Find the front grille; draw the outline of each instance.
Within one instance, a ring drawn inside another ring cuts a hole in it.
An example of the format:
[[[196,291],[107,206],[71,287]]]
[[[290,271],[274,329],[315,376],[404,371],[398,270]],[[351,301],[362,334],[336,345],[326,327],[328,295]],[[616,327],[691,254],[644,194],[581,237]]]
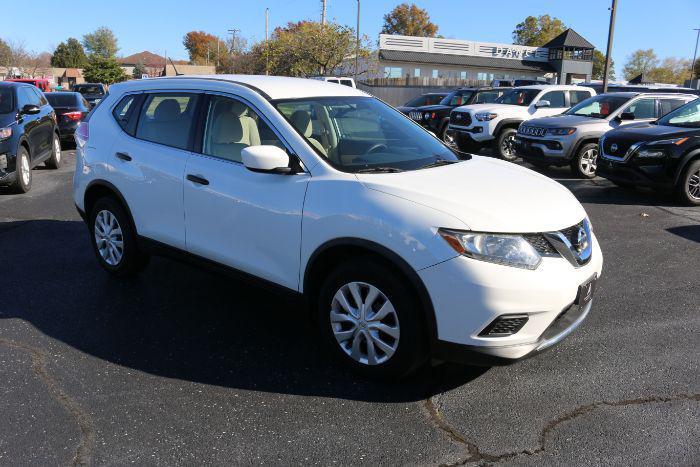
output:
[[[498,317],[487,326],[479,335],[483,337],[502,337],[512,335],[518,332],[525,324],[528,320],[528,315],[503,315]]]
[[[535,127],[531,126],[527,126],[521,125],[518,129],[517,133],[524,135],[541,137],[545,135],[547,131],[546,128]]]
[[[577,239],[579,228],[583,227],[583,220],[577,224],[568,228],[560,230],[560,233],[564,235],[569,241],[569,242],[573,244],[577,243]]]
[[[422,112],[418,111],[410,111],[409,114],[410,118],[414,120],[419,121],[422,119]]]
[[[472,122],[471,115],[466,112],[452,112],[450,116],[450,123],[456,125],[465,126],[469,126]]]
[[[544,236],[540,234],[527,234],[523,236],[535,249],[540,255],[545,256],[557,256],[558,252]]]

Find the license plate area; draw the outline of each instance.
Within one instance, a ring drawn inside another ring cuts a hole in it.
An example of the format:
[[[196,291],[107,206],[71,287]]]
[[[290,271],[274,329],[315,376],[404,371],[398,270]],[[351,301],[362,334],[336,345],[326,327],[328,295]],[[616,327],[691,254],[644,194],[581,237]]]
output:
[[[595,289],[598,277],[597,274],[595,274],[585,282],[579,286],[577,296],[575,302],[580,308],[584,308],[592,299]]]

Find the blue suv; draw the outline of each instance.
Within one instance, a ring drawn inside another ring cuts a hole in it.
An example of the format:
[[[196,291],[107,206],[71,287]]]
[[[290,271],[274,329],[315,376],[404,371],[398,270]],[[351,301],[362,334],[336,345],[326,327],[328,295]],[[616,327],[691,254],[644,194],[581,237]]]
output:
[[[50,169],[58,169],[61,161],[61,147],[54,109],[49,104],[47,100],[37,88],[31,85],[13,82],[0,82],[0,186],[10,186],[13,192],[24,193],[30,190],[32,182],[32,169],[42,162]]]

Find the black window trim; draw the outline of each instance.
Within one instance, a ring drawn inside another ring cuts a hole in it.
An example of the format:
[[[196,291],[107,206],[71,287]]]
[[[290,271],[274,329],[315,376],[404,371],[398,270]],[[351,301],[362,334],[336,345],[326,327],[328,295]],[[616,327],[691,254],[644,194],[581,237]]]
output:
[[[136,124],[140,115],[140,110],[143,103],[143,92],[131,92],[122,94],[120,99],[119,99],[110,107],[110,113],[120,129],[122,131],[132,137],[135,137]],[[134,95],[134,107],[129,112],[128,122],[126,127],[122,127],[115,113],[117,108],[126,98]],[[134,118],[134,114],[136,114],[136,118]]]

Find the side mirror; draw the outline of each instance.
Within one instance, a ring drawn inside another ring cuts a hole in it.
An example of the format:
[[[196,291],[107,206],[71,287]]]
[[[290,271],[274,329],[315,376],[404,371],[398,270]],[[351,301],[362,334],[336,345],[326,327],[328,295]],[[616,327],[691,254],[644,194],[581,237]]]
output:
[[[547,107],[551,107],[551,102],[547,100],[541,100],[534,104],[536,108]]]
[[[289,167],[290,159],[286,151],[276,146],[270,145],[259,145],[257,146],[250,146],[242,149],[241,154],[243,164],[248,169],[255,172],[281,174],[291,174],[293,170]]]
[[[32,104],[26,104],[19,112],[23,115],[34,115],[39,113],[41,108],[37,106]]]
[[[620,114],[620,120],[634,120],[635,118],[635,117],[634,113],[630,112],[624,112]]]

